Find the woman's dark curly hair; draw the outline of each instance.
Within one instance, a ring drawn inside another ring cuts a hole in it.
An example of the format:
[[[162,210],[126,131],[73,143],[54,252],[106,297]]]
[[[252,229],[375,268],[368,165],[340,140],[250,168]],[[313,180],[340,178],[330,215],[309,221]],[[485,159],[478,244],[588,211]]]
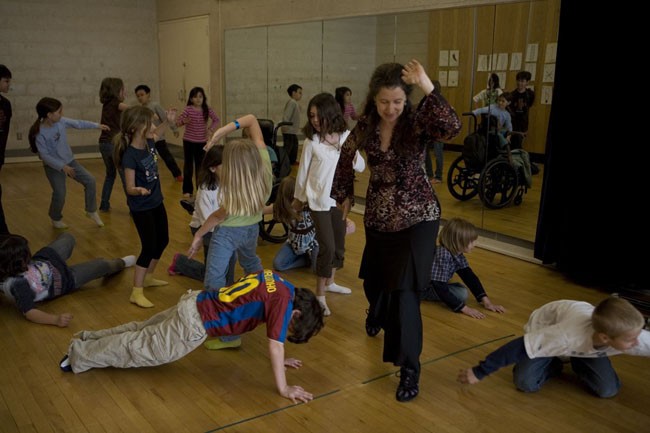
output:
[[[308,289],[304,288],[295,288],[295,293],[293,303],[293,309],[302,313],[294,318],[292,324],[292,333],[287,338],[290,342],[299,344],[305,343],[313,336],[317,334],[324,325],[323,310],[314,293]]]
[[[0,282],[10,277],[14,277],[26,271],[27,266],[31,259],[31,252],[29,248],[27,239],[22,236],[13,234],[0,235]]]

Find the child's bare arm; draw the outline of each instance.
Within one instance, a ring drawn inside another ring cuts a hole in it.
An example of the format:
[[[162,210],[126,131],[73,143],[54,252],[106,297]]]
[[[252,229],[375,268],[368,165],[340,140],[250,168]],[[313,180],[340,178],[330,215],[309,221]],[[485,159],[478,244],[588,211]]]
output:
[[[248,114],[237,119],[217,129],[210,140],[203,149],[207,151],[213,146],[222,138],[240,128],[248,128],[248,132],[251,140],[260,148],[266,148],[262,132],[256,117],[252,114]]]
[[[295,403],[298,401],[307,402],[313,400],[313,395],[299,386],[291,386],[287,385],[285,370],[284,348],[284,344],[274,340],[269,339],[269,353],[277,389],[279,394]],[[299,365],[294,362],[296,361],[300,364],[300,361],[294,359],[290,366]]]
[[[124,168],[125,182],[125,189],[127,194],[135,196],[147,195],[151,194],[151,191],[143,187],[135,187],[135,170],[130,168]]]
[[[69,313],[64,313],[59,315],[51,314],[35,308],[34,308],[24,313],[25,317],[32,322],[40,324],[53,325],[61,327],[67,327],[73,317],[73,315]]]
[[[203,244],[203,236],[209,232],[212,229],[223,222],[227,216],[226,212],[222,207],[211,213],[195,234],[192,243],[188,252],[188,257],[191,258],[197,253]]]

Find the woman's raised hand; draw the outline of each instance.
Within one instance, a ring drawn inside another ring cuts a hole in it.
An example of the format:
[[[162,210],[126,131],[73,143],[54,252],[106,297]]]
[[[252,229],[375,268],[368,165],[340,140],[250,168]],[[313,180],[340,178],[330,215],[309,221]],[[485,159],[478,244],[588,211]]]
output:
[[[433,90],[434,86],[422,65],[417,60],[413,59],[404,66],[402,73],[402,79],[405,83],[418,86],[428,95]]]

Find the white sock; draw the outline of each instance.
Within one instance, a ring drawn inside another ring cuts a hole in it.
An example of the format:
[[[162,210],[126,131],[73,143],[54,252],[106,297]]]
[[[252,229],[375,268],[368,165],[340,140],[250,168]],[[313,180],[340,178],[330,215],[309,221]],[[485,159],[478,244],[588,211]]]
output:
[[[105,225],[96,211],[94,212],[86,212],[86,216],[94,221],[99,227],[103,227]]]
[[[125,265],[125,267],[131,267],[135,265],[136,263],[136,257],[133,255],[127,255],[129,256],[122,257],[121,260],[124,261]]]
[[[331,311],[329,309],[327,305],[325,296],[317,296],[318,301],[322,307],[323,309],[323,315],[325,316],[329,316],[331,315]]]
[[[337,284],[333,282],[332,284],[328,285],[325,286],[325,290],[328,292],[338,293],[343,294],[351,294],[352,290],[348,288],[343,286],[337,285]]]

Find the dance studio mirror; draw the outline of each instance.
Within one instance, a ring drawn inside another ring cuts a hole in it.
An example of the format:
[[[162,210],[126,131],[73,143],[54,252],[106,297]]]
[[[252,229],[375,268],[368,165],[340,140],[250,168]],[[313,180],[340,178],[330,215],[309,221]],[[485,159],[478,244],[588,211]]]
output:
[[[306,106],[312,96],[323,91],[334,93],[335,87],[346,86],[352,90],[352,100],[357,112],[361,112],[370,76],[376,65],[387,62],[404,63],[413,57],[420,60],[432,78],[440,82],[442,93],[460,114],[479,107],[471,98],[486,86],[489,74],[493,72],[499,76],[501,88],[506,91],[515,90],[517,71],[529,70],[533,77],[529,84],[536,93],[535,103],[530,112],[529,132],[524,141],[524,148],[541,169],[539,174],[532,176],[532,187],[522,196],[519,204],[512,203],[499,209],[486,208],[484,199],[477,194],[471,198],[459,200],[451,194],[447,177],[449,167],[460,154],[464,138],[471,132],[470,116],[462,116],[463,130],[456,138],[445,143],[443,182],[434,186],[442,206],[443,218],[462,217],[498,237],[504,235],[530,243],[534,242],[542,183],[543,161],[551,98],[559,15],[559,0],[541,0],[485,6],[435,10],[398,14],[356,17],[249,28],[230,29],[225,32],[225,92],[226,118],[232,118],[250,111],[279,123],[288,96],[285,89],[294,82],[303,87],[301,123],[306,121]],[[359,197],[364,198],[368,175],[359,175],[354,191]],[[412,100],[416,105],[423,94],[414,92]],[[436,159],[431,151],[434,170]]]

